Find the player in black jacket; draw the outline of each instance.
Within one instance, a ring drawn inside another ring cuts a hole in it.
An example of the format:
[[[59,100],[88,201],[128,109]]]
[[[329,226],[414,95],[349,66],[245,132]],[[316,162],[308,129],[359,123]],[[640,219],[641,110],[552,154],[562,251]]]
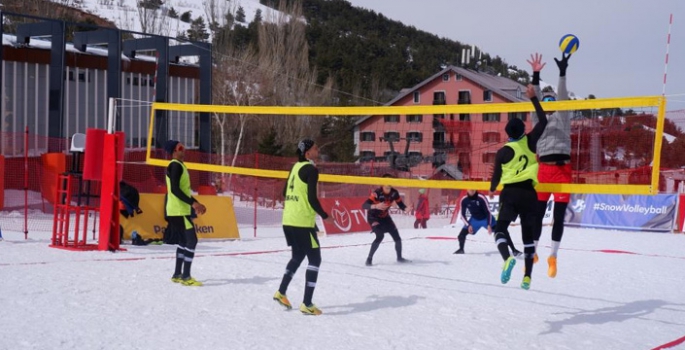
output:
[[[385,185],[373,191],[368,199],[363,203],[362,208],[367,210],[367,220],[373,231],[376,235],[376,239],[372,243],[368,257],[366,261],[367,267],[372,265],[373,256],[378,248],[383,239],[386,232],[390,234],[395,243],[395,248],[397,256],[397,261],[403,263],[408,261],[402,257],[402,242],[397,228],[389,214],[389,209],[393,204],[397,204],[397,206],[407,214],[412,210],[403,203],[398,191],[390,186]]]

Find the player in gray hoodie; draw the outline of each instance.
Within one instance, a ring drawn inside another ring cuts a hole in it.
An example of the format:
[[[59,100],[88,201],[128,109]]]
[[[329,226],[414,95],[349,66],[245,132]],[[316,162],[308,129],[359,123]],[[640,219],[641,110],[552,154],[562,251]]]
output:
[[[572,179],[571,156],[571,123],[572,111],[553,111],[547,117],[548,121],[547,125],[537,144],[537,152],[539,165],[538,178],[539,183],[571,183]],[[571,195],[567,193],[554,193],[554,204],[551,253],[548,259],[548,276],[554,278],[557,273],[557,255],[564,228],[564,217]],[[529,62],[533,68],[533,85],[540,100],[546,102],[569,100],[569,96],[566,84],[566,70],[571,55],[562,54],[562,60],[554,59],[559,69],[559,79],[556,95],[552,92],[540,92],[540,71],[542,67],[533,65],[534,60]],[[537,219],[535,230],[535,244],[537,247],[542,231],[542,223],[551,193],[538,192]],[[536,115],[532,113],[534,124],[538,122]],[[538,258],[536,253],[533,261],[537,262]]]

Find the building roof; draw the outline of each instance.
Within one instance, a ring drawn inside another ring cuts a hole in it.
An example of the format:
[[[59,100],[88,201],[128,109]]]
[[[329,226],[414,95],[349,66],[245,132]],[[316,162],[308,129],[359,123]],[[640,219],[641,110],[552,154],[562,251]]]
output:
[[[479,85],[488,90],[492,91],[506,100],[512,102],[523,102],[528,100],[523,93],[521,98],[517,98],[517,90],[525,91],[526,87],[514,80],[504,77],[492,75],[484,72],[479,72],[455,66],[449,66],[411,88],[402,89],[396,97],[383,105],[390,106],[405,97],[445,74],[449,72],[454,72]],[[356,123],[357,126],[373,116],[367,116],[359,119]]]

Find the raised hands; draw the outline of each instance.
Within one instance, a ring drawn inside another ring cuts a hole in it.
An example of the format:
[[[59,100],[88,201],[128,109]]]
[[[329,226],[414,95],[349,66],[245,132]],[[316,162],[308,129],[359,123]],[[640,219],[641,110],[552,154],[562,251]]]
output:
[[[560,76],[565,76],[567,67],[568,67],[568,60],[570,59],[571,55],[572,54],[566,54],[562,53],[562,58],[563,59],[559,60],[555,57],[555,61],[558,67],[560,72]]]
[[[531,59],[526,61],[531,65],[533,72],[540,72],[545,66],[547,64],[542,62],[542,55],[536,52],[533,56],[531,53]]]

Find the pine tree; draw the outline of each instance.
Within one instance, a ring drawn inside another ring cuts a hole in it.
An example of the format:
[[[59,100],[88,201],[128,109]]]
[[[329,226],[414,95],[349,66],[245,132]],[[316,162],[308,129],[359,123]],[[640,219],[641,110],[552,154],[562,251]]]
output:
[[[281,155],[283,146],[277,143],[277,133],[276,128],[272,126],[269,131],[260,142],[258,146],[258,153],[268,155],[273,155],[277,156]]]
[[[262,17],[262,13],[261,9],[257,9],[255,16],[253,20],[254,23],[259,23],[261,22],[263,18]]]
[[[203,17],[201,16],[192,21],[190,29],[188,30],[188,34],[187,36],[189,40],[194,41],[205,41],[209,38],[209,34],[206,27]]]
[[[139,7],[151,10],[156,10],[160,8],[164,3],[162,0],[142,0],[138,2]]]
[[[173,18],[178,18],[179,16],[175,9],[172,6],[168,13],[168,17]]]
[[[246,19],[245,11],[244,10],[242,6],[239,6],[239,7],[236,13],[235,20],[240,23],[245,23]]]
[[[181,22],[190,23],[192,18],[191,17],[191,11],[186,11],[188,12],[184,12],[180,17]]]

